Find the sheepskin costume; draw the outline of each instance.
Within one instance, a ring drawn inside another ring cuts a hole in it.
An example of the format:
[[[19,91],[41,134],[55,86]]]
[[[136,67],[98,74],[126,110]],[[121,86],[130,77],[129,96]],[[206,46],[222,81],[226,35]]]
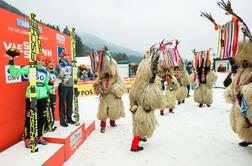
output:
[[[115,60],[111,57],[107,50],[102,52],[105,58],[104,57],[103,65],[106,64],[104,68],[101,70],[97,80],[96,81],[93,85],[94,91],[98,96],[99,93],[100,97],[100,101],[98,109],[97,118],[102,121],[101,122],[100,127],[101,125],[101,132],[103,133],[105,132],[106,122],[107,119],[110,119],[110,124],[112,127],[116,127],[115,121],[122,117],[125,115],[123,103],[121,97],[127,92],[127,88],[126,85],[121,78],[118,73],[117,68],[117,64]]]
[[[169,109],[169,113],[175,113],[172,111],[174,111],[176,104],[176,95],[175,91],[179,88],[179,84],[175,76],[173,76],[173,73],[169,71],[167,71],[167,73],[164,77],[165,91],[163,93],[162,103],[160,109],[160,115],[163,116],[164,114],[164,110],[168,108]],[[155,82],[161,91],[162,91],[162,87],[161,80],[162,80],[158,75]]]
[[[166,77],[167,84],[166,86],[165,103],[166,108],[170,109],[169,110],[169,113],[173,113],[174,110],[176,105],[176,91],[179,89],[180,85],[179,87],[179,82],[177,80],[175,76],[169,73],[168,73]]]
[[[181,60],[179,64],[179,66],[175,66],[174,69],[174,74],[176,78],[179,83],[180,86],[179,87],[175,92],[176,94],[176,99],[178,100],[178,104],[186,102],[185,101],[185,99],[188,95],[188,91],[187,87],[190,83],[189,82],[189,78],[188,78],[189,76],[185,69],[184,68],[184,64],[182,60]]]
[[[247,146],[252,143],[252,125],[251,127],[252,121],[252,42],[248,41],[245,45],[243,43],[239,43],[238,48],[238,52],[236,56],[235,57],[235,63],[239,66],[240,66],[235,75],[231,84],[226,88],[225,93],[225,97],[227,101],[228,102],[232,104],[232,106],[230,114],[230,120],[233,131],[239,135],[241,139],[245,140],[239,144],[242,146]],[[246,113],[241,113],[246,109]],[[245,102],[245,106],[244,108],[244,104]]]
[[[202,107],[204,103],[205,104],[209,107],[210,107],[213,101],[213,99],[212,88],[217,79],[217,75],[213,72],[210,69],[211,64],[210,57],[204,59],[207,61],[202,63],[202,55],[206,53],[198,52],[200,54],[195,54],[194,67],[195,65],[196,72],[192,73],[189,77],[191,84],[194,84],[195,88],[194,95],[194,101],[198,103],[199,103],[199,107]],[[207,55],[210,55],[208,52]]]
[[[177,91],[179,87],[177,80],[173,75],[173,70],[174,66],[179,66],[182,61],[177,47],[180,41],[176,40],[174,47],[167,47],[167,45],[172,45],[173,43],[172,41],[168,41],[165,45],[162,41],[160,45],[160,50],[161,54],[160,55],[160,59],[158,65],[158,74],[162,79],[162,83],[166,83],[165,88],[159,85],[161,92],[164,89],[166,90],[162,99],[162,104],[160,110],[160,116],[164,115],[164,109],[169,108],[169,113],[174,113],[173,110],[175,108],[176,102],[176,92],[174,91]],[[160,83],[159,79],[157,82]]]
[[[159,57],[158,51],[156,51],[151,58],[149,55],[148,56],[149,52],[146,54],[144,59],[140,63],[138,67],[137,74],[134,82],[131,87],[129,95],[130,103],[130,111],[132,112],[133,134],[134,136],[131,147],[131,151],[137,152],[138,151],[143,150],[143,147],[138,146],[140,140],[144,140],[144,141],[152,136],[157,124],[157,121],[154,112],[155,109],[160,108],[162,101],[162,93],[158,86],[154,83],[157,71],[157,65]]]

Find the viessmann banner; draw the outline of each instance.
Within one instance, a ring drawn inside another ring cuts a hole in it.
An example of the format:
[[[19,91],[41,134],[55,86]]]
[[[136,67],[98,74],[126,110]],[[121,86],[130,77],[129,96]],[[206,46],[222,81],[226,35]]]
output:
[[[1,89],[0,98],[1,98],[0,103],[0,138],[0,152],[12,145],[21,139],[22,137],[24,125],[25,105],[25,92],[28,84],[27,80],[27,76],[13,77],[10,75],[8,65],[8,59],[5,50],[13,46],[17,48],[21,51],[21,55],[17,58],[15,58],[15,63],[17,66],[17,68],[21,68],[29,63],[29,19],[12,13],[1,8],[0,9],[0,67],[0,85]],[[64,34],[59,32],[38,23],[41,36],[42,52],[47,56],[52,56],[57,63],[58,57],[62,50],[68,50],[70,53],[70,37]]]

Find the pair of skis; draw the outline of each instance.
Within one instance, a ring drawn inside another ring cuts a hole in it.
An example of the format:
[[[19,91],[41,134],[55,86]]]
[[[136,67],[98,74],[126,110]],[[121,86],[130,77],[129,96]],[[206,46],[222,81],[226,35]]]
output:
[[[31,13],[29,17],[29,31],[30,29],[29,36],[29,44],[30,50],[29,48],[30,53],[29,60],[29,67],[30,65],[29,72],[29,76],[30,96],[30,136],[31,152],[33,153],[38,151],[38,145],[37,147],[38,141],[38,123],[37,106],[36,87],[36,76],[37,72],[36,67],[36,55],[41,52],[41,43],[39,35],[39,31],[37,23],[35,19],[36,15],[32,13]]]
[[[78,70],[76,58],[76,37],[75,28],[72,28],[70,32],[71,40],[71,47],[72,63],[72,68],[73,90],[73,109],[75,125],[77,126],[80,125],[79,118],[79,114],[78,97],[79,93],[77,87],[77,74]]]
[[[47,104],[46,114],[47,122],[47,127],[49,132],[56,131],[54,130],[58,127],[54,126],[54,120],[53,111],[51,107],[50,93],[48,93]]]

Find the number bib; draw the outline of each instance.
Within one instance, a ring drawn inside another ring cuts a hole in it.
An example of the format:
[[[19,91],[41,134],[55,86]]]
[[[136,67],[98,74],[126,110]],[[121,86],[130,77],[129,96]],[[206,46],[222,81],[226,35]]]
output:
[[[39,70],[37,69],[37,70],[36,76],[37,86],[44,86],[45,81],[47,73],[47,71],[43,70]]]
[[[50,72],[49,77],[50,80],[55,80],[56,76],[54,72]]]
[[[71,76],[72,70],[72,66],[71,65],[67,65],[61,68],[62,72],[63,70],[64,76]]]

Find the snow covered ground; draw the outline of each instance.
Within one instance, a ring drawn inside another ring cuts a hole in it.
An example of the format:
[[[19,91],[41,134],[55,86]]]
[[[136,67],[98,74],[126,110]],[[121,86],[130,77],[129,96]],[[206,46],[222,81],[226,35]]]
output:
[[[160,166],[164,165],[179,166],[252,166],[252,146],[244,148],[238,146],[239,138],[232,130],[229,123],[229,109],[231,106],[224,101],[223,94],[224,89],[218,88],[214,88],[214,101],[211,107],[198,108],[198,104],[194,102],[192,97],[186,99],[185,104],[179,105],[175,108],[175,114],[168,114],[167,109],[165,116],[160,116],[157,109],[156,116],[158,120],[159,124],[152,138],[145,143],[139,143],[145,149],[137,153],[130,152],[130,147],[132,139],[132,127],[131,114],[129,111],[129,105],[128,94],[123,97],[126,115],[124,118],[117,121],[118,127],[112,128],[108,125],[104,134],[100,133],[99,121],[96,122],[96,129],[68,161],[66,161],[65,166],[74,166],[78,165],[93,166],[145,166]],[[89,97],[85,98],[80,98],[81,116],[85,119],[96,119],[97,106],[99,101],[97,97]],[[221,85],[224,76],[221,76],[216,84]]]

